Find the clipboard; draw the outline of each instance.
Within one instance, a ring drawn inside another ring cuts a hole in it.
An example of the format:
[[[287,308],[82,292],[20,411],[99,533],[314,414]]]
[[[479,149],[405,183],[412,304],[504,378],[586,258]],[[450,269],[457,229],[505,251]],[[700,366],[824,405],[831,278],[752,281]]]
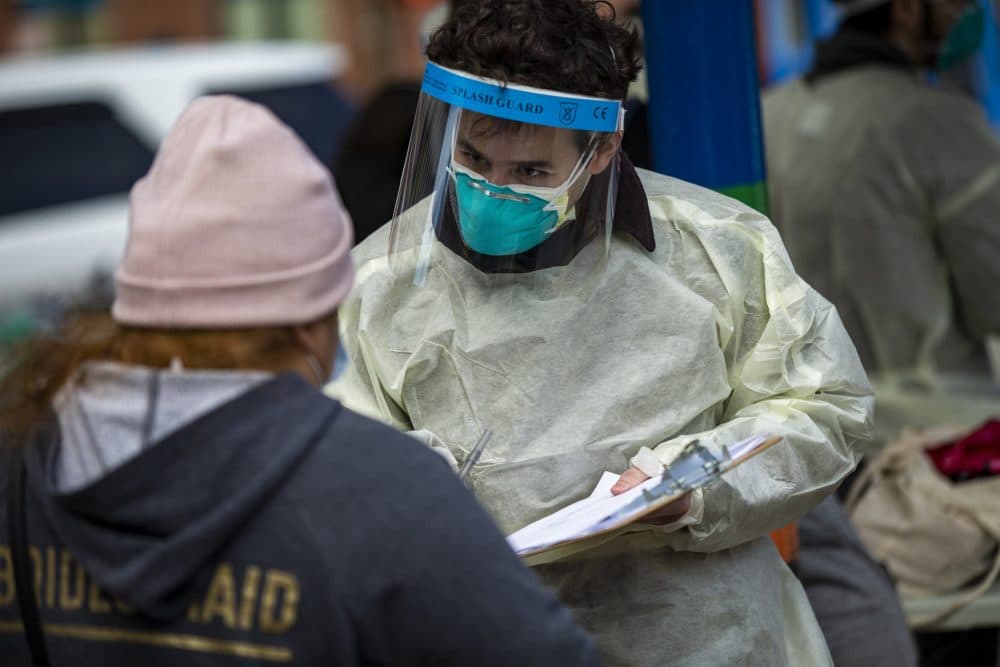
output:
[[[690,491],[704,486],[781,441],[780,437],[761,436],[752,437],[722,448],[720,455],[715,455],[696,440],[689,443],[661,475],[650,479],[618,496],[593,496],[573,503],[516,531],[507,537],[508,543],[519,556],[527,558],[552,550],[608,534],[630,524],[640,522],[643,517],[656,511]]]

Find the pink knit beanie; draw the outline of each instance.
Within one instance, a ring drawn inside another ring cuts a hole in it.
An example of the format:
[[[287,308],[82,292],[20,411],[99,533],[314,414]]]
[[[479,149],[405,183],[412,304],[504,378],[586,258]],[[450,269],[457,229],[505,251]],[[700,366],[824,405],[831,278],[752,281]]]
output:
[[[317,161],[299,138],[264,107],[228,95],[196,99],[183,113],[162,144],[149,173],[132,188],[130,200],[129,237],[124,259],[117,273],[117,296],[112,311],[115,321],[129,325],[164,328],[232,328],[309,323],[333,311],[348,294],[354,280],[350,252],[354,237],[349,217],[341,203],[328,171]]]

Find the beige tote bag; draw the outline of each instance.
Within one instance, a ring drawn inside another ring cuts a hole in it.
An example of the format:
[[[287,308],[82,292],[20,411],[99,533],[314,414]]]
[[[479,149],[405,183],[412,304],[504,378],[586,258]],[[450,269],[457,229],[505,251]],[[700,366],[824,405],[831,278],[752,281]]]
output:
[[[876,560],[884,563],[905,598],[960,594],[950,605],[931,616],[914,620],[911,625],[918,628],[939,622],[982,595],[992,586],[1000,572],[1000,475],[955,483],[940,473],[923,450],[958,439],[966,432],[953,429],[929,429],[925,430],[905,430],[899,438],[888,446],[862,474],[848,496],[847,507],[862,539]]]

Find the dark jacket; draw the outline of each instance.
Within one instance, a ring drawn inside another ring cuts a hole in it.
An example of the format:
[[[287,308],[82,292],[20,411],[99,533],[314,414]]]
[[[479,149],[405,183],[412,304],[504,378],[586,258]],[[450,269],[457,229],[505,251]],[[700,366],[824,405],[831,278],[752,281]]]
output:
[[[53,474],[60,444],[59,433],[42,436],[25,450],[28,528],[38,599],[52,665],[362,665],[599,665],[595,649],[567,612],[508,549],[504,539],[443,461],[414,440],[344,409],[293,375],[283,375],[259,385],[169,435],[83,488],[65,494],[57,491]],[[29,665],[14,589],[5,510],[0,513],[0,666]],[[7,460],[0,461],[0,497],[6,509]]]

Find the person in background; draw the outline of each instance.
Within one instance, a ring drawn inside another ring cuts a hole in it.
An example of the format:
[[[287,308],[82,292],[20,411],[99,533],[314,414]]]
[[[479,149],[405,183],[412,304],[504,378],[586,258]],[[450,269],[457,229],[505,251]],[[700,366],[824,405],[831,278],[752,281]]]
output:
[[[829,655],[801,588],[778,555],[767,533],[799,516],[831,492],[856,463],[854,444],[869,434],[871,398],[865,374],[833,308],[795,274],[773,226],[753,209],[705,189],[633,167],[621,152],[621,101],[638,71],[638,35],[616,24],[608,3],[577,0],[485,0],[459,6],[429,40],[428,63],[394,219],[354,249],[359,281],[341,310],[341,335],[352,364],[330,391],[351,407],[412,432],[453,464],[465,463],[485,430],[493,436],[470,475],[477,496],[507,533],[589,494],[604,470],[622,473],[613,491],[620,493],[659,471],[694,439],[719,455],[723,446],[754,434],[780,435],[786,440],[704,491],[695,493],[601,544],[580,544],[536,569],[594,634],[610,665],[828,665]]]
[[[149,173],[132,188],[128,246],[117,274],[117,294],[111,314],[70,321],[63,335],[28,347],[6,371],[0,393],[0,664],[43,664],[42,651],[56,664],[229,665],[281,663],[303,665],[601,665],[595,647],[569,614],[509,549],[501,535],[445,463],[398,432],[353,413],[318,391],[332,373],[338,307],[353,283],[351,226],[327,172],[295,134],[262,106],[224,96],[198,99],[185,111],[163,143]]]
[[[988,376],[985,339],[1000,328],[1000,219],[1000,145],[977,102],[962,94],[934,89],[922,77],[925,68],[952,68],[974,55],[983,31],[981,8],[972,0],[838,0],[845,16],[833,38],[819,44],[812,69],[801,79],[767,92],[762,102],[772,211],[792,258],[807,280],[836,305],[867,369],[871,372],[926,377],[953,375]]]
[[[331,162],[331,171],[337,183],[345,205],[354,223],[356,243],[360,243],[390,219],[396,199],[420,89],[419,81],[401,79],[385,83],[359,110],[345,136],[340,148]]]
[[[931,87],[925,75],[928,68],[945,77],[976,53],[983,30],[982,9],[972,0],[836,0],[844,16],[833,37],[817,45],[815,60],[805,76],[764,93],[763,114],[772,213],[793,261],[805,279],[836,305],[877,389],[876,436],[866,448],[871,453],[896,436],[902,427],[962,423],[972,426],[1000,412],[1000,389],[991,383],[987,354],[988,337],[1000,331],[1000,180],[1000,145],[976,101],[957,91]],[[802,551],[796,570],[805,585],[838,665],[916,664],[918,659],[891,581],[874,564],[840,507],[832,499],[801,524]],[[996,633],[990,629],[984,641],[981,632],[918,635],[921,664],[996,664]]]
[[[407,36],[394,46],[397,52],[392,75],[381,82],[369,98],[364,101],[346,135],[340,148],[331,160],[331,169],[346,207],[354,223],[355,243],[360,243],[390,219],[393,212],[420,91],[420,78],[425,60],[423,51],[430,33],[456,7],[471,0],[429,1],[415,0],[407,1],[398,0],[390,6],[392,15],[397,17],[396,33],[404,32]]]

